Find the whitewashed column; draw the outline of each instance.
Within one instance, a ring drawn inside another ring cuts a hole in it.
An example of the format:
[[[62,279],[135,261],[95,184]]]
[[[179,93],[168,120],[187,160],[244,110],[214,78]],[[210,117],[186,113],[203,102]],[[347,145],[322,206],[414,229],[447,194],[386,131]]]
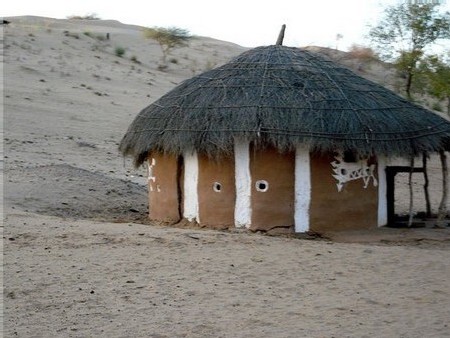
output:
[[[187,151],[183,153],[184,159],[184,210],[183,215],[187,220],[192,221],[196,221],[200,224],[199,215],[198,190],[198,178],[199,172],[198,157],[196,151]]]
[[[250,162],[249,142],[248,141],[236,138],[234,145],[235,167],[235,175],[236,197],[234,219],[235,217],[235,226],[239,228],[245,227],[249,228],[251,224],[251,216],[252,212],[251,207],[251,185]]]
[[[386,166],[386,158],[379,155],[377,164],[378,170],[378,227],[387,225],[388,221],[387,208],[387,189]]]
[[[310,215],[311,189],[310,158],[309,149],[304,146],[299,146],[296,148],[295,163],[295,213],[294,217],[295,221],[295,232],[300,233],[308,231],[310,226]]]

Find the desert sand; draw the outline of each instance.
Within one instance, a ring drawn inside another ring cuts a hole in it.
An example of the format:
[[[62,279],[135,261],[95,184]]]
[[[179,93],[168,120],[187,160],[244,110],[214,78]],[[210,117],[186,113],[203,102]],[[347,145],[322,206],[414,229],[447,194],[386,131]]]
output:
[[[246,49],[237,45],[204,37],[195,37],[188,46],[172,51],[168,69],[160,70],[161,49],[154,41],[144,39],[140,27],[108,21],[59,20],[36,17],[14,17],[3,32],[4,123],[3,284],[3,337],[450,337],[450,228],[384,229],[362,232],[328,233],[321,236],[273,236],[242,231],[218,231],[150,223],[147,219],[146,168],[136,168],[118,153],[117,147],[129,124],[140,110],[185,79],[226,61]],[[430,160],[430,172],[433,212],[440,199],[440,169],[437,157]],[[415,204],[418,212],[424,208],[420,177],[415,177]],[[398,212],[407,211],[407,188],[398,189]],[[127,50],[121,58],[115,55],[116,46]]]

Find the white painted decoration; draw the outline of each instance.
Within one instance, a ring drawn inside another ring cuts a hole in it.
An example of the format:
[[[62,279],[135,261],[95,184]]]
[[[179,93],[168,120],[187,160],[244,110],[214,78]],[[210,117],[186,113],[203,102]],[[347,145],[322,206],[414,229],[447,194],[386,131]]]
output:
[[[296,150],[295,161],[295,212],[294,216],[295,224],[295,232],[301,233],[309,231],[310,225],[310,214],[309,214],[311,198],[311,184],[310,161],[309,149],[303,146],[298,146]]]
[[[251,224],[251,216],[252,212],[251,207],[251,185],[250,162],[249,141],[238,139],[236,137],[234,145],[235,166],[236,201],[234,217],[235,219],[235,226],[239,228],[246,227],[244,228],[249,228]]]
[[[154,168],[156,164],[156,162],[155,158],[152,158],[151,161],[148,161],[148,175],[149,189],[152,193],[155,189],[154,188],[154,184],[156,180],[156,178],[153,173]]]
[[[368,187],[370,180],[372,177],[374,187],[378,185],[378,183],[374,173],[376,166],[375,164],[368,165],[368,159],[361,159],[357,162],[345,162],[341,153],[340,155],[335,156],[335,161],[331,162],[333,169],[334,174],[332,176],[338,181],[337,186],[338,192],[342,191],[344,184],[348,182],[353,180],[362,179],[364,183],[364,188]]]
[[[388,210],[387,201],[387,189],[386,166],[386,158],[379,156],[378,159],[378,183],[379,181],[378,190],[378,227],[387,225],[388,221],[387,208]]]
[[[183,217],[190,221],[196,221],[200,224],[199,215],[198,190],[199,166],[197,153],[194,151],[187,151],[183,154],[184,156],[184,164],[185,168],[184,177],[184,212]]]

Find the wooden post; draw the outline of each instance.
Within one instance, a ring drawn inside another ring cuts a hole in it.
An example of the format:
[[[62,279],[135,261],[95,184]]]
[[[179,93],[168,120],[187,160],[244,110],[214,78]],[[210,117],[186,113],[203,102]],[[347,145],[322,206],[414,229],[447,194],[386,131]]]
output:
[[[428,218],[431,217],[431,206],[429,192],[429,179],[427,169],[427,155],[428,154],[424,153],[422,159],[423,168],[424,182],[424,190],[426,206],[426,215]]]
[[[409,212],[408,227],[411,227],[413,223],[413,192],[412,175],[414,171],[414,157],[412,157],[411,160],[410,164],[409,181],[409,198],[410,196],[409,205]]]
[[[441,150],[439,154],[440,154],[440,158],[442,167],[443,181],[443,188],[442,197],[438,211],[438,216],[436,226],[439,227],[444,227],[445,225],[445,218],[447,214],[448,189],[449,188],[448,175],[448,171],[447,158],[444,150]]]
[[[283,24],[277,40],[276,45],[282,45],[283,43],[284,35],[286,26],[287,25]]]

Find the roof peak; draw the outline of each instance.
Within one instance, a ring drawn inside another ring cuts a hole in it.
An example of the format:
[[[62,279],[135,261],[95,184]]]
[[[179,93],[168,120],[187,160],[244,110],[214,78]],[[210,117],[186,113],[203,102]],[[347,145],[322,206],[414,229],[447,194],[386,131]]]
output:
[[[276,43],[276,45],[280,45],[280,47],[283,43],[284,35],[286,26],[287,25],[283,24],[279,33]]]

